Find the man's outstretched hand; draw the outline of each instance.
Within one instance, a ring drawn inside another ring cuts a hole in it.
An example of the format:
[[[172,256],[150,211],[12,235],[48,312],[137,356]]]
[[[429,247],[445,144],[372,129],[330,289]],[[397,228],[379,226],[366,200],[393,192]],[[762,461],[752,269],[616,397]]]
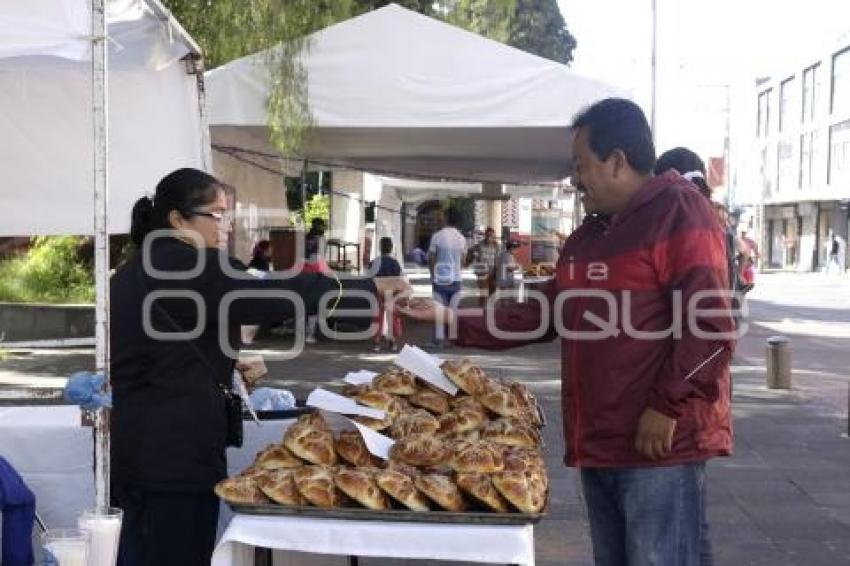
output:
[[[396,303],[396,308],[399,312],[412,319],[424,322],[433,322],[438,320],[450,325],[454,323],[454,312],[445,306],[430,299],[416,298],[399,298]]]

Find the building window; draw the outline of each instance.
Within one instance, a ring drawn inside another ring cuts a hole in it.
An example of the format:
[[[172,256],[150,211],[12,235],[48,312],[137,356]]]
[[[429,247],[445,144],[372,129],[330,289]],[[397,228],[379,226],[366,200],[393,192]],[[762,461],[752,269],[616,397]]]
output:
[[[762,197],[765,199],[771,198],[773,191],[772,181],[774,176],[769,173],[770,169],[770,165],[768,161],[769,157],[769,153],[767,147],[763,147],[761,152],[760,169],[761,178],[763,183],[762,190]]]
[[[770,106],[770,96],[771,90],[767,90],[759,94],[758,101],[758,116],[757,133],[758,137],[765,137],[768,133]]]
[[[810,186],[819,186],[825,183],[826,165],[827,160],[824,154],[824,149],[820,139],[819,132],[817,130],[810,132],[811,140],[810,175],[811,179]]]
[[[814,121],[816,109],[817,98],[817,94],[820,89],[819,80],[819,64],[810,67],[804,71],[803,80],[802,122],[807,122]]]
[[[829,183],[833,186],[842,183],[850,183],[850,119],[830,127]]]
[[[780,193],[793,188],[798,179],[793,157],[794,149],[794,143],[791,141],[780,141],[777,146],[778,177],[777,178],[777,192]]]
[[[832,70],[831,111],[833,115],[847,111],[850,107],[850,79],[850,48],[849,48],[833,56]]]
[[[759,100],[758,133],[759,137],[766,137],[770,132],[770,110],[771,100],[773,97],[773,89],[769,89],[759,94]]]
[[[782,82],[780,88],[779,126],[779,132],[784,131],[788,126],[790,116],[796,100],[795,92],[796,84],[793,77]]]
[[[804,133],[800,138],[800,166],[799,185],[800,189],[811,186],[811,175],[812,165],[811,161],[812,155],[812,133]]]

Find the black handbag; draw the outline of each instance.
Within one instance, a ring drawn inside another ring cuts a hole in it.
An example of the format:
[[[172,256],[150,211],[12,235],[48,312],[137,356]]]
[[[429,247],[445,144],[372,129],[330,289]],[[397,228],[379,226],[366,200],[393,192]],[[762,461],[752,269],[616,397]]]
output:
[[[226,446],[240,448],[243,442],[242,399],[231,388],[224,389],[226,409]]]

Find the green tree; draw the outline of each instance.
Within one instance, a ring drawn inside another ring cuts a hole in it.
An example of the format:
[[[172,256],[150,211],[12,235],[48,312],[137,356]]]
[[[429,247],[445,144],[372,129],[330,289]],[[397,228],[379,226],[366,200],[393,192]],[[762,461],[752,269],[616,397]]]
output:
[[[455,0],[442,3],[445,20],[461,27],[533,54],[565,64],[572,62],[576,41],[569,32],[556,0]]]
[[[325,221],[326,227],[330,219],[330,195],[317,194],[307,200],[306,208],[301,211],[295,211],[290,213],[290,219],[293,224],[298,220],[303,220],[303,226],[309,229],[314,218],[319,218]]]
[[[516,0],[450,0],[443,3],[439,12],[446,21],[460,27],[500,42],[508,43],[511,22],[516,5]]]
[[[411,10],[427,15],[434,15],[438,7],[441,3],[431,0],[355,0],[356,10],[358,14],[384,7],[390,4],[394,3]]]
[[[468,197],[449,197],[444,203],[444,211],[451,207],[456,209],[460,217],[457,228],[464,233],[471,233],[475,226],[475,201]]]
[[[523,50],[568,65],[573,59],[573,52],[577,44],[576,40],[569,32],[556,0],[517,0],[515,9],[510,23],[507,44]]]
[[[94,301],[94,283],[93,270],[81,255],[81,248],[86,244],[86,238],[71,236],[62,237],[38,237],[33,239],[33,245],[25,255],[8,259],[0,263],[0,301],[18,302],[75,303],[88,303]]]

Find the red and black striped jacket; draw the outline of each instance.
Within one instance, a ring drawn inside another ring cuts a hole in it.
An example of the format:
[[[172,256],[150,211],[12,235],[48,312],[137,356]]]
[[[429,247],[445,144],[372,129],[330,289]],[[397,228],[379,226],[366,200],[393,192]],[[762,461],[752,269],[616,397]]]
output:
[[[494,333],[483,316],[469,316],[462,311],[458,321],[457,342],[461,345],[500,349],[561,337],[562,350],[562,403],[567,465],[582,467],[620,467],[674,465],[732,453],[729,364],[734,346],[734,327],[729,306],[724,234],[709,203],[689,182],[672,171],[653,178],[635,194],[624,211],[609,220],[590,217],[564,242],[555,277],[538,299],[501,307],[491,314],[500,332]],[[672,452],[665,460],[652,462],[637,453],[634,444],[638,419],[647,406],[677,419]]]

